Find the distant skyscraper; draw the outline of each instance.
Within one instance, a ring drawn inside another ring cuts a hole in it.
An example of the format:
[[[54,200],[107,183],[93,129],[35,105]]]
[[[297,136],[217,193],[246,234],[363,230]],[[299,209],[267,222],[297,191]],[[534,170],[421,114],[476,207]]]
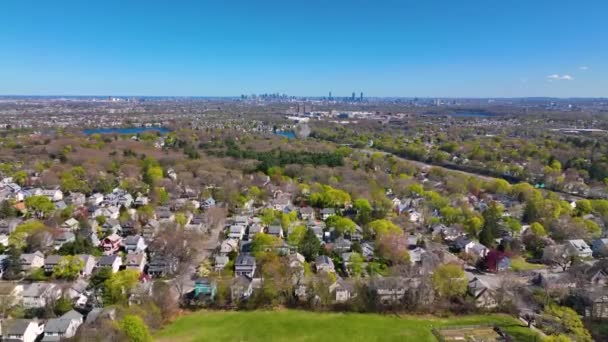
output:
[[[329,95],[329,100],[333,99],[332,98],[332,93],[330,90]]]
[[[355,101],[355,95],[356,97],[355,92],[352,92],[351,100],[354,101]]]
[[[363,102],[363,96],[364,96],[362,91],[360,94],[360,102]]]

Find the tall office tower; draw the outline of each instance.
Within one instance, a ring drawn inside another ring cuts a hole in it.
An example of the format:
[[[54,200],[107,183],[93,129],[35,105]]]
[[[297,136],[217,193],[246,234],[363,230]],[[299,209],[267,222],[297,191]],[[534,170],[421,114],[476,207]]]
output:
[[[327,99],[332,100],[332,93],[330,90],[329,94],[329,98]]]
[[[363,92],[361,92],[360,95],[360,100],[359,98],[360,102],[363,102]]]
[[[355,101],[355,95],[356,97],[355,92],[353,92],[351,97],[351,101]]]

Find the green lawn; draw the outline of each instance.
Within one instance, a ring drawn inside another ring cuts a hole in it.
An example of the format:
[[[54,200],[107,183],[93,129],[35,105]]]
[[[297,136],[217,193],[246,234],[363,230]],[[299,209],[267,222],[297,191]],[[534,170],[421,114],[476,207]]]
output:
[[[202,311],[181,317],[156,335],[157,341],[288,341],[292,342],[305,341],[328,341],[335,342],[346,341],[437,341],[430,330],[433,328],[462,325],[485,324],[498,324],[515,337],[517,341],[536,341],[535,334],[513,318],[501,315],[467,316],[446,319],[422,316],[385,316],[373,314],[318,313],[292,310],[280,311],[222,312]]]
[[[536,264],[528,263],[524,258],[520,256],[521,257],[514,257],[512,260],[511,266],[512,270],[517,272],[520,271],[531,271],[541,269],[545,267],[544,265],[540,264]]]

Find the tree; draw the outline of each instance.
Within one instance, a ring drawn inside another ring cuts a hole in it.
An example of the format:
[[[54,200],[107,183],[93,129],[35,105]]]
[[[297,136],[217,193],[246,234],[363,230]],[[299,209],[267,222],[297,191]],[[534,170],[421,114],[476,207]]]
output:
[[[483,213],[484,225],[481,231],[479,238],[480,242],[485,246],[489,247],[494,245],[494,240],[499,236],[500,228],[500,222],[502,218],[503,209],[501,205],[494,201],[489,206]]]
[[[104,304],[108,305],[116,303],[122,303],[126,301],[131,290],[133,290],[138,283],[139,282],[140,272],[136,270],[126,269],[113,274],[110,278],[104,281],[104,285],[105,289],[104,294]]]
[[[576,201],[576,214],[579,216],[584,216],[582,215],[590,214],[593,210],[592,204],[590,200],[585,199],[581,199],[583,200]]]
[[[542,224],[538,223],[540,222],[535,222],[533,223],[532,223],[529,229],[534,235],[539,237],[543,237],[547,235],[546,231]]]
[[[567,307],[551,304],[546,306],[539,322],[541,327],[544,326],[550,327],[554,331],[562,332],[572,337],[576,342],[592,342],[593,340],[589,332],[585,328],[582,321],[577,313],[572,309]]]
[[[26,247],[27,243],[27,238],[35,233],[46,229],[46,226],[42,222],[35,220],[31,220],[23,223],[17,226],[13,232],[9,237],[9,245],[15,248],[20,250]]]
[[[463,270],[458,264],[443,264],[435,269],[432,279],[433,285],[439,296],[448,299],[453,299],[461,296],[465,294],[467,290],[468,282]]]
[[[356,224],[350,219],[346,217],[336,216],[331,216],[327,221],[327,228],[334,228],[338,235],[344,235],[345,233],[352,234],[356,231]]]
[[[509,231],[513,234],[516,234],[520,232],[522,228],[521,224],[519,220],[513,217],[509,217],[505,219],[506,226]]]
[[[57,265],[53,268],[53,274],[56,278],[69,280],[73,280],[77,279],[81,272],[84,267],[84,261],[77,256],[73,255],[67,255],[62,258]]]
[[[152,341],[152,337],[150,333],[148,328],[144,322],[143,319],[138,316],[134,315],[126,315],[123,319],[119,324],[120,328],[131,342],[147,342]]]
[[[356,222],[362,225],[368,224],[372,218],[372,213],[373,209],[368,200],[364,198],[360,198],[354,201],[354,208],[357,212],[355,219]]]
[[[27,185],[26,184],[28,179],[28,175],[27,172],[23,171],[19,171],[15,173],[14,173],[12,177],[13,177],[13,181],[21,186]]]
[[[269,252],[271,253],[275,253],[277,248],[282,245],[282,240],[278,237],[272,235],[266,234],[256,234],[253,239],[251,246],[251,251],[253,255],[257,258],[261,257],[264,254]]]
[[[0,207],[0,219],[10,218],[18,216],[17,215],[17,211],[13,206],[10,201],[6,200],[5,200],[1,202]]]
[[[60,316],[66,313],[71,310],[72,310],[72,301],[68,298],[64,297],[60,297],[56,302],[54,308],[54,313],[58,316]]]
[[[28,209],[32,211],[39,217],[43,218],[52,212],[56,208],[52,202],[48,197],[44,196],[31,196],[25,199],[25,203]]]
[[[292,229],[287,238],[287,241],[289,245],[294,246],[298,246],[303,240],[306,234],[308,229],[307,227],[303,225],[299,225]]]
[[[350,274],[353,276],[360,276],[362,272],[364,260],[360,253],[354,252],[351,255],[347,266]]]
[[[401,228],[400,228],[390,221],[385,219],[381,219],[373,221],[367,227],[375,234],[376,238],[384,234],[390,233],[392,232],[396,233],[398,232],[402,232]]]
[[[477,237],[482,229],[484,224],[483,218],[478,216],[473,216],[465,220],[464,224],[464,228],[465,230],[470,236]]]
[[[307,229],[306,233],[303,239],[300,243],[298,247],[299,247],[299,252],[305,257],[308,262],[312,261],[318,256],[321,249],[321,244],[319,240],[312,229]]]
[[[378,235],[376,239],[376,247],[378,252],[378,256],[388,261],[392,265],[408,264],[410,261],[410,256],[408,250],[408,239],[402,231],[396,231],[390,230],[385,233]]]

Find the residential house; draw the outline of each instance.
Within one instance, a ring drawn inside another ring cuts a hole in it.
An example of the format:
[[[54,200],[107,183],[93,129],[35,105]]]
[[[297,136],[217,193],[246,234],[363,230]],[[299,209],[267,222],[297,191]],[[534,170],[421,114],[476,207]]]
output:
[[[474,241],[470,241],[469,243],[465,245],[464,249],[465,253],[472,255],[473,255],[478,258],[485,258],[489,251],[489,249],[483,245],[478,242]]]
[[[150,261],[148,267],[148,275],[155,277],[164,277],[172,274],[176,271],[177,267],[177,262],[169,257],[157,256],[153,256]]]
[[[50,190],[44,190],[40,191],[40,195],[47,197],[47,198],[53,202],[57,202],[63,200],[63,193],[61,190],[57,189],[54,189]]]
[[[148,222],[143,228],[142,236],[147,240],[151,240],[155,237],[158,232],[160,228],[160,222],[156,220],[149,220]]]
[[[24,287],[22,303],[23,307],[27,309],[40,308],[45,307],[48,302],[53,301],[57,299],[61,296],[61,290],[56,284],[50,283],[40,282],[32,283]]]
[[[315,260],[315,265],[317,272],[335,272],[335,269],[333,261],[329,257],[325,255],[320,255],[322,256],[318,256]]]
[[[235,263],[235,276],[243,275],[252,278],[256,270],[256,261],[254,257],[250,255],[242,254],[236,258]]]
[[[102,203],[104,199],[104,195],[100,193],[95,193],[88,197],[88,203],[91,205],[97,206],[101,204]]]
[[[71,310],[62,316],[58,318],[53,318],[48,320],[44,328],[44,336],[41,342],[53,342],[73,337],[75,335],[78,328],[83,322],[83,316],[79,313],[73,310]]]
[[[134,205],[137,206],[143,206],[148,204],[149,202],[149,198],[146,196],[141,195],[137,196],[134,202]]]
[[[599,239],[596,239],[592,244],[591,248],[594,256],[601,257],[608,257],[608,238],[603,238]]]
[[[111,234],[120,234],[122,233],[122,229],[121,225],[117,219],[115,219],[109,218],[111,219],[106,219],[104,223],[102,224],[100,229],[103,233],[108,235]]]
[[[184,227],[185,231],[190,231],[202,233],[206,233],[207,232],[207,228],[205,224],[205,216],[201,214],[195,214],[197,215],[193,215],[191,220]]]
[[[490,272],[500,272],[508,270],[511,266],[511,258],[505,252],[495,249],[488,252],[485,258],[485,263],[486,269]]]
[[[0,234],[9,235],[15,230],[17,226],[23,222],[22,220],[18,219],[3,219],[1,220],[0,221]]]
[[[82,193],[76,192],[72,192],[67,196],[66,201],[67,203],[72,205],[75,207],[79,207],[85,205],[86,201],[86,196]]]
[[[61,228],[66,230],[73,231],[78,229],[79,227],[79,221],[74,218],[71,218],[67,220],[61,225]]]
[[[230,287],[231,293],[231,298],[232,302],[237,302],[241,300],[244,300],[250,297],[253,291],[253,287],[251,278],[250,278],[245,275],[237,275],[233,280]]]
[[[256,234],[263,233],[264,227],[259,223],[254,223],[248,227],[248,239],[251,240],[255,237]]]
[[[0,282],[0,301],[6,305],[7,307],[11,307],[18,304],[22,302],[23,298],[24,285],[19,283],[11,282]],[[2,328],[0,323],[0,329]]]
[[[270,225],[267,230],[267,234],[280,238],[283,238],[284,236],[283,234],[283,230],[280,224],[281,223],[275,223],[271,225]]]
[[[574,240],[567,240],[566,243],[567,248],[570,255],[579,257],[580,258],[591,258],[593,254],[592,250],[583,239],[576,239]]]
[[[57,266],[63,258],[63,256],[59,255],[48,255],[44,260],[44,269],[47,274],[49,274],[53,273],[55,266]]]
[[[175,220],[175,216],[170,210],[168,207],[157,207],[155,211],[156,220],[160,222],[172,222]]]
[[[204,300],[214,300],[217,289],[216,284],[208,278],[198,278],[195,282],[193,293],[195,298],[199,300],[203,299]]]
[[[336,239],[332,245],[334,251],[338,254],[347,252],[351,250],[352,242],[342,237],[340,237]]]
[[[85,326],[93,326],[98,325],[98,323],[104,320],[114,321],[116,316],[116,309],[112,307],[106,308],[94,308],[88,313],[84,322]]]
[[[100,257],[98,261],[97,262],[97,268],[108,267],[112,270],[112,273],[115,273],[119,271],[119,270],[122,265],[122,260],[120,256],[116,255],[105,255],[101,257]]]
[[[123,244],[126,252],[129,253],[135,253],[144,251],[147,247],[147,246],[143,237],[139,235],[130,235],[125,238]]]
[[[210,197],[202,201],[201,202],[200,206],[204,209],[208,209],[215,206],[216,204],[216,202],[214,198],[212,197]]]
[[[246,227],[242,225],[234,224],[236,225],[232,225],[229,227],[228,238],[233,239],[239,240],[243,239]]]
[[[75,234],[69,231],[63,231],[61,232],[55,236],[53,244],[55,250],[59,250],[61,247],[67,243],[74,242],[75,240]]]
[[[44,265],[44,255],[41,251],[37,251],[33,253],[26,253],[22,254],[20,258],[21,268],[23,271],[27,271],[43,267]]]
[[[375,294],[375,297],[379,304],[386,305],[399,304],[409,295],[415,298],[419,290],[421,283],[418,278],[390,277],[380,277],[378,278],[374,278],[370,281],[369,286]],[[432,301],[432,298],[427,298],[426,301]]]
[[[223,270],[229,262],[229,257],[225,255],[216,255],[214,259],[214,267],[215,271],[219,272]]]
[[[110,234],[112,235],[108,236],[101,241],[100,246],[103,250],[104,255],[110,255],[116,253],[120,248],[122,244],[122,237],[116,234]]]
[[[138,251],[140,252],[135,252],[127,254],[126,257],[126,269],[129,269],[136,270],[141,273],[144,271],[145,264],[147,259],[146,254],[142,251]]]
[[[338,303],[342,303],[346,302],[352,298],[356,296],[354,283],[346,281],[342,278],[338,278],[334,284],[330,285],[329,290],[334,296],[334,300]]]
[[[426,252],[426,250],[420,247],[417,247],[412,250],[409,251],[410,258],[410,262],[414,265],[418,265],[422,263],[422,259],[424,255]]]
[[[238,250],[238,241],[234,239],[227,239],[223,241],[222,240],[220,247],[220,253],[225,254],[227,254]]]
[[[10,319],[1,322],[0,327],[2,334],[2,341],[23,342],[35,342],[43,332],[44,324],[35,320],[25,319]]]
[[[85,254],[80,254],[76,256],[82,261],[83,265],[83,267],[81,271],[80,270],[80,275],[84,277],[87,277],[91,275],[96,265],[95,257],[91,255]]]
[[[372,259],[374,257],[375,253],[375,249],[373,244],[369,242],[365,242],[361,244],[362,254],[363,258],[368,261]]]
[[[489,309],[495,308],[498,304],[495,295],[494,291],[492,291],[486,283],[476,277],[475,277],[469,281],[468,286],[468,293],[475,299],[475,303],[478,308],[482,308]]]
[[[120,214],[120,210],[119,207],[115,206],[110,206],[106,207],[96,207],[92,213],[92,217],[96,218],[97,217],[103,216],[107,219],[118,219]]]
[[[335,209],[333,208],[323,208],[320,213],[321,215],[322,220],[326,220],[330,217],[335,215]]]
[[[300,215],[301,219],[307,221],[316,219],[315,218],[315,212],[313,208],[311,207],[301,207],[299,210]]]

